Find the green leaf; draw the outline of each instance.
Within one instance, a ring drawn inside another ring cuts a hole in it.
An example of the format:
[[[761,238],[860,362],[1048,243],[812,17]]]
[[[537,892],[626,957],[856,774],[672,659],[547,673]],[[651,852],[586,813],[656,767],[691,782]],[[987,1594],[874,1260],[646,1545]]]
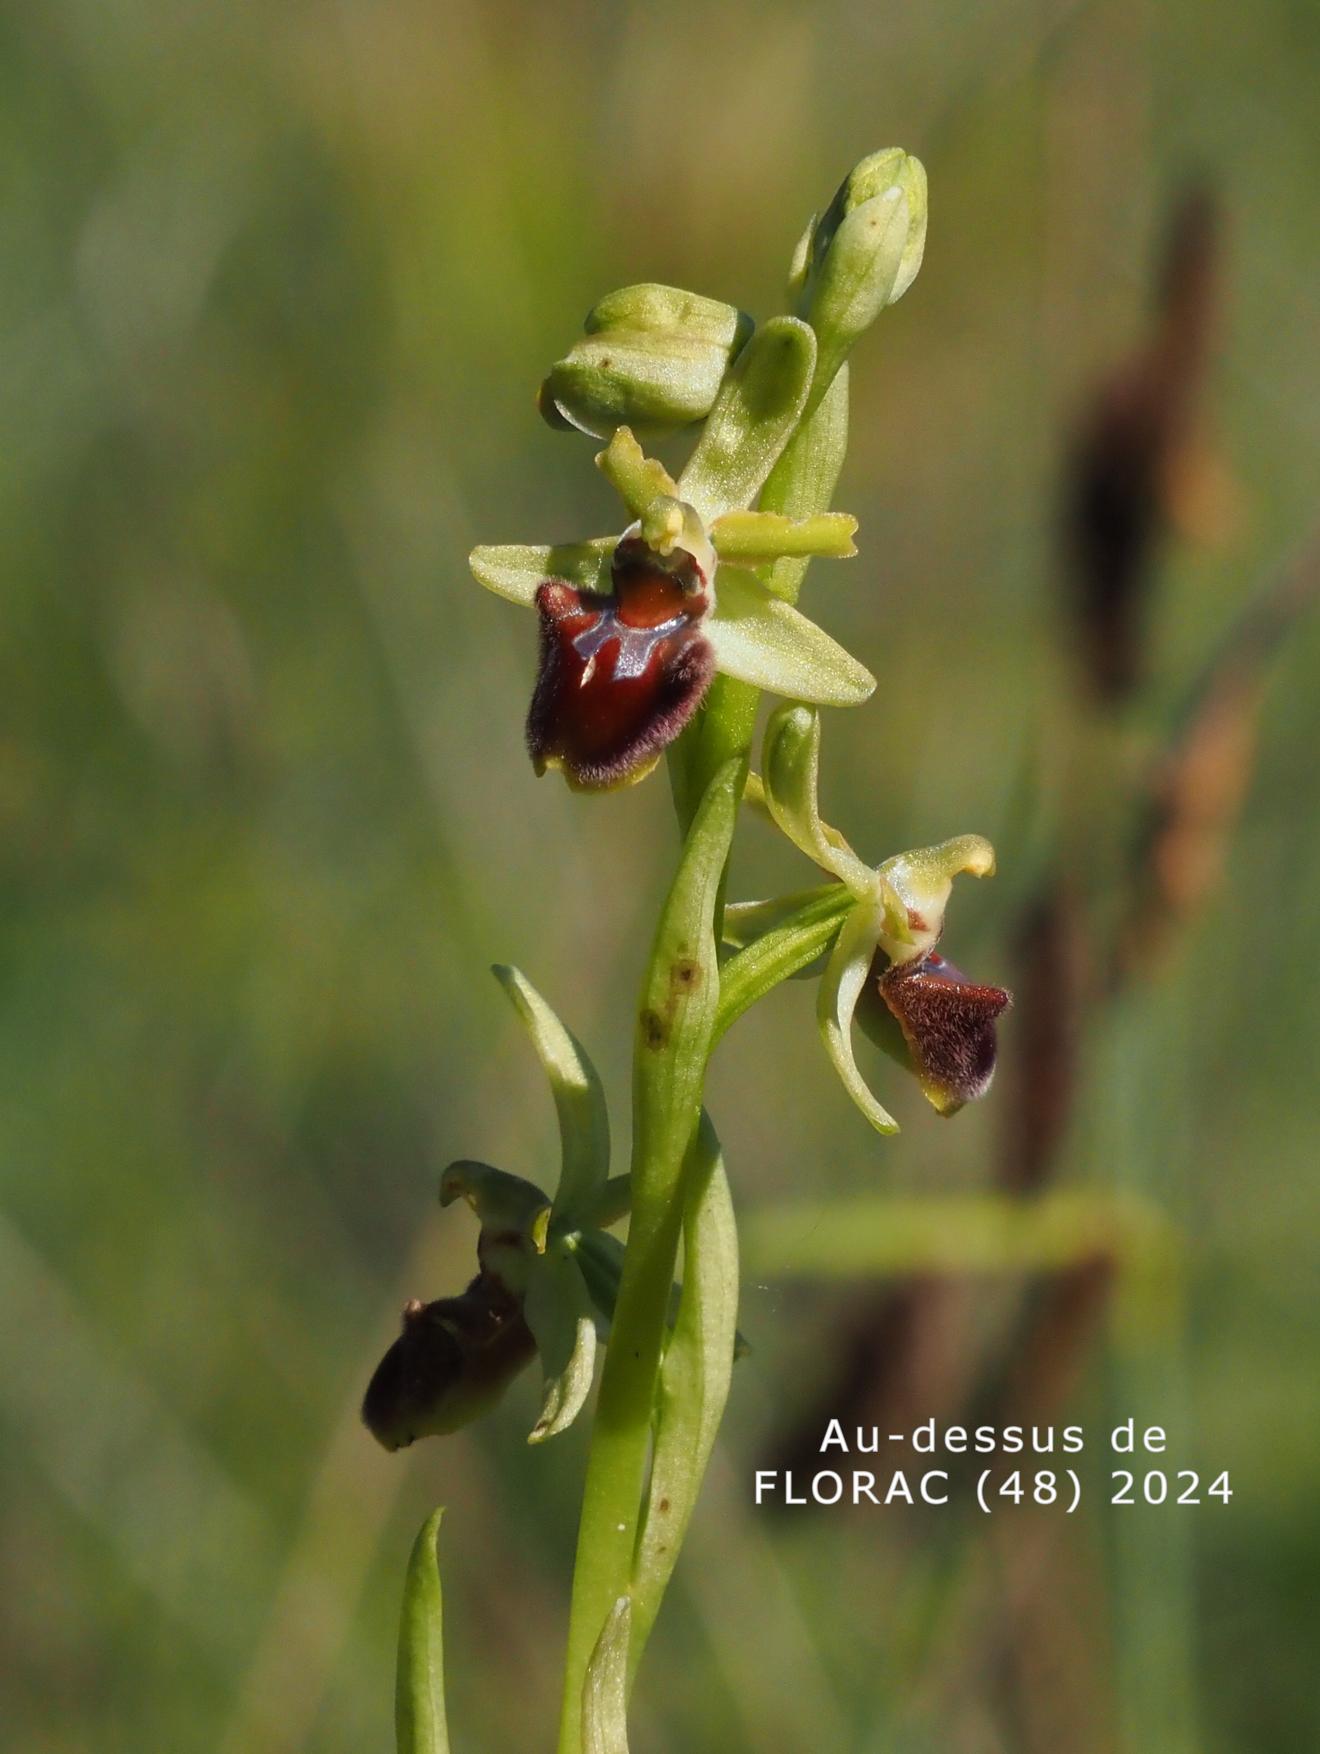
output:
[[[541,1412],[528,1440],[536,1444],[561,1432],[573,1422],[588,1397],[592,1383],[596,1350],[596,1328],[587,1289],[573,1253],[562,1241],[551,1246],[532,1272],[524,1305],[524,1317],[536,1341],[542,1362],[544,1389]]]
[[[609,562],[618,538],[608,536],[583,543],[546,546],[516,545],[482,545],[472,551],[468,561],[476,581],[499,596],[524,606],[532,606],[539,584],[553,578],[581,588],[608,592],[610,587]]]
[[[858,899],[871,896],[876,890],[876,874],[853,851],[841,834],[823,822],[818,803],[820,735],[819,715],[804,705],[786,705],[771,715],[764,737],[761,775],[766,807],[776,825],[806,856],[844,882]]]
[[[823,953],[838,934],[845,915],[855,902],[844,885],[831,885],[813,892],[786,918],[780,920],[754,938],[724,966],[721,977],[720,1003],[714,1033],[715,1041],[753,1004],[783,981],[809,966]],[[738,910],[726,909],[726,923]],[[735,918],[734,930],[740,930]]]
[[[615,1603],[605,1622],[586,1671],[582,1693],[581,1716],[581,1744],[584,1754],[628,1754],[626,1721],[631,1605],[628,1596],[621,1596]]]
[[[793,317],[777,317],[759,327],[731,370],[705,423],[701,437],[679,480],[679,496],[693,506],[707,523],[731,509],[750,506],[788,442],[806,406],[816,362],[816,337],[808,325]]]
[[[834,706],[857,705],[869,698],[877,684],[871,673],[819,627],[773,593],[750,572],[721,565],[717,577],[716,610],[704,626],[720,670],[729,677],[792,699]]]
[[[561,1142],[561,1173],[553,1205],[553,1216],[574,1215],[604,1186],[609,1171],[610,1135],[607,1105],[599,1076],[584,1048],[522,973],[511,966],[497,965],[492,969],[528,1031],[549,1080],[558,1118]]]
[[[759,500],[761,510],[802,521],[828,511],[841,473],[847,449],[849,410],[849,371],[846,363],[838,370],[818,406],[803,420],[766,482]],[[769,584],[773,593],[791,603],[796,602],[809,564],[809,557],[779,559],[770,571]]]
[[[645,456],[639,443],[629,428],[623,426],[614,432],[607,447],[596,456],[596,465],[619,494],[633,518],[643,518],[656,497],[678,498],[677,486],[659,461]]]
[[[632,1583],[633,1613],[628,1658],[630,1671],[635,1673],[692,1515],[728,1395],[735,1350],[739,1275],[737,1232],[718,1139],[705,1113],[685,1174],[683,1229],[684,1271],[678,1314],[661,1370],[652,1469],[634,1563]]]
[[[427,1519],[414,1544],[406,1575],[398,1648],[395,1709],[397,1754],[448,1754],[443,1668],[442,1595],[436,1548],[443,1509],[438,1509]]]
[[[882,1133],[897,1133],[898,1125],[872,1094],[857,1065],[852,1044],[852,1017],[873,961],[877,943],[879,902],[857,904],[840,932],[818,991],[818,1020],[826,1050],[849,1095],[871,1124]]]

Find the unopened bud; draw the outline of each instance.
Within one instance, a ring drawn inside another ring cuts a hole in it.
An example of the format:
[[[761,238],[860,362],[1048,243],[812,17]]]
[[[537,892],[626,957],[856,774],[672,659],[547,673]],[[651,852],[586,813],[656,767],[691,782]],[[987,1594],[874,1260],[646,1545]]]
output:
[[[798,300],[798,310],[815,328],[821,349],[817,373],[817,390],[822,392],[851,346],[883,310],[902,296],[918,273],[924,250],[927,216],[926,174],[920,162],[899,149],[888,149],[863,159],[843,182],[823,216],[813,223],[798,246],[790,272],[790,285]]]
[[[727,371],[752,332],[752,320],[732,306],[679,289],[643,283],[610,293],[587,314],[584,337],[553,368],[540,389],[541,413],[551,425],[574,428],[605,440],[622,424],[649,438],[673,431],[704,418],[710,412]]]

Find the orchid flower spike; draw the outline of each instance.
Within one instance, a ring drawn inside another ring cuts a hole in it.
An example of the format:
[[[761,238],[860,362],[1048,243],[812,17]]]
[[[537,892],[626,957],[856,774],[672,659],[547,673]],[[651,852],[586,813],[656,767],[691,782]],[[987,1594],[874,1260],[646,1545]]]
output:
[[[693,455],[676,483],[658,463],[645,457],[628,427],[619,427],[597,460],[634,519],[620,536],[555,547],[477,547],[470,560],[477,581],[497,594],[536,610],[540,619],[540,666],[527,723],[527,743],[537,773],[559,768],[577,790],[607,790],[642,779],[696,712],[716,672],[787,697],[823,705],[858,705],[875,689],[874,677],[816,625],[771,590],[756,571],[783,557],[852,555],[856,520],[833,512],[799,520],[749,509],[807,405],[816,355],[814,332],[796,318],[778,318],[762,326],[741,352],[709,414]]]
[[[897,1123],[875,1098],[857,1066],[851,1039],[854,1019],[885,1050],[915,1071],[930,1102],[946,1116],[989,1090],[996,1059],[996,1021],[1012,1002],[1006,990],[973,982],[936,952],[955,875],[987,876],[994,871],[994,850],[982,836],[968,835],[893,856],[874,869],[861,860],[840,833],[822,820],[818,802],[820,716],[804,705],[785,705],[772,715],[765,734],[761,795],[772,820],[800,850],[844,885],[852,897],[819,985],[818,1020],[828,1055],[854,1102],[880,1132],[897,1132]]]

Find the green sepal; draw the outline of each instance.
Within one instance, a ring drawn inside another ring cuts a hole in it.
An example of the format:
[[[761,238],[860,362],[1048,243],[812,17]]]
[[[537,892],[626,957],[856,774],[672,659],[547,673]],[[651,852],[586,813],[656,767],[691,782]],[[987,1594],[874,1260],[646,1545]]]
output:
[[[818,1021],[828,1056],[851,1098],[871,1124],[882,1133],[898,1132],[898,1123],[875,1098],[857,1066],[852,1043],[853,1017],[875,955],[882,903],[878,899],[856,905],[841,929],[818,990]]]
[[[574,1252],[562,1241],[551,1244],[532,1271],[524,1304],[524,1317],[536,1342],[542,1365],[544,1387],[541,1411],[527,1441],[536,1444],[565,1430],[580,1412],[590,1392],[593,1377],[597,1336],[591,1302]]]
[[[414,1543],[406,1574],[399,1634],[396,1676],[395,1713],[397,1754],[449,1754],[443,1670],[443,1603],[436,1544],[444,1509],[436,1509],[427,1520]]]
[[[788,698],[835,706],[861,705],[874,692],[875,679],[871,672],[817,625],[767,589],[752,572],[721,565],[718,575],[716,612],[704,625],[720,671],[726,676]]]
[[[876,873],[859,858],[841,834],[823,821],[818,803],[820,736],[820,715],[805,705],[785,704],[769,718],[764,738],[761,775],[765,802],[773,821],[799,850],[843,882],[858,899],[870,896],[876,889]]]
[[[677,1316],[664,1357],[658,1391],[652,1466],[634,1560],[631,1590],[633,1614],[628,1656],[629,1672],[635,1673],[673,1569],[696,1502],[726,1402],[736,1350],[739,1267],[736,1225],[719,1143],[705,1112],[685,1174],[683,1221],[683,1280]]]
[[[717,1041],[746,1010],[780,983],[809,968],[829,948],[854,902],[851,892],[840,883],[807,893],[797,908],[749,939],[744,948],[724,965],[714,1035]],[[737,907],[726,909],[726,933],[746,934],[749,924],[748,918],[739,919]],[[773,912],[763,917],[774,918]]]
[[[679,493],[708,523],[726,511],[751,505],[792,434],[806,405],[816,365],[816,338],[809,326],[793,317],[778,317],[762,325],[746,346],[724,384],[679,481]]]
[[[551,1215],[572,1217],[584,1209],[606,1184],[610,1158],[610,1130],[606,1101],[600,1078],[585,1049],[521,972],[504,964],[492,968],[527,1030],[549,1080],[557,1114],[561,1141],[561,1172]]]
[[[530,608],[539,585],[549,579],[561,580],[579,588],[606,591],[610,589],[610,562],[618,537],[604,537],[577,544],[541,545],[510,544],[477,546],[469,556],[470,569],[479,584],[510,601]]]
[[[628,1660],[631,1625],[631,1602],[625,1594],[616,1601],[605,1621],[585,1673],[581,1706],[581,1743],[583,1754],[628,1754],[626,1719],[629,1672]]]

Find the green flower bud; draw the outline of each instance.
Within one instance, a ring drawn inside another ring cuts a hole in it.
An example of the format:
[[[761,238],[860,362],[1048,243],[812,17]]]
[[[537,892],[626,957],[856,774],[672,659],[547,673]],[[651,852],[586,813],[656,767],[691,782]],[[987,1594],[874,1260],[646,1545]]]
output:
[[[897,302],[916,276],[924,251],[927,217],[926,173],[920,162],[898,149],[887,149],[862,160],[842,183],[825,214],[809,226],[796,251],[790,273],[790,287],[797,297],[799,311],[817,331],[820,348],[816,394],[822,393],[851,346],[887,305]]]
[[[554,366],[540,389],[539,404],[546,421],[560,429],[573,428],[605,440],[622,424],[652,438],[703,419],[710,412],[727,371],[752,332],[752,320],[732,306],[685,291],[656,284],[642,284],[613,291],[592,308],[585,321],[585,336]]]

